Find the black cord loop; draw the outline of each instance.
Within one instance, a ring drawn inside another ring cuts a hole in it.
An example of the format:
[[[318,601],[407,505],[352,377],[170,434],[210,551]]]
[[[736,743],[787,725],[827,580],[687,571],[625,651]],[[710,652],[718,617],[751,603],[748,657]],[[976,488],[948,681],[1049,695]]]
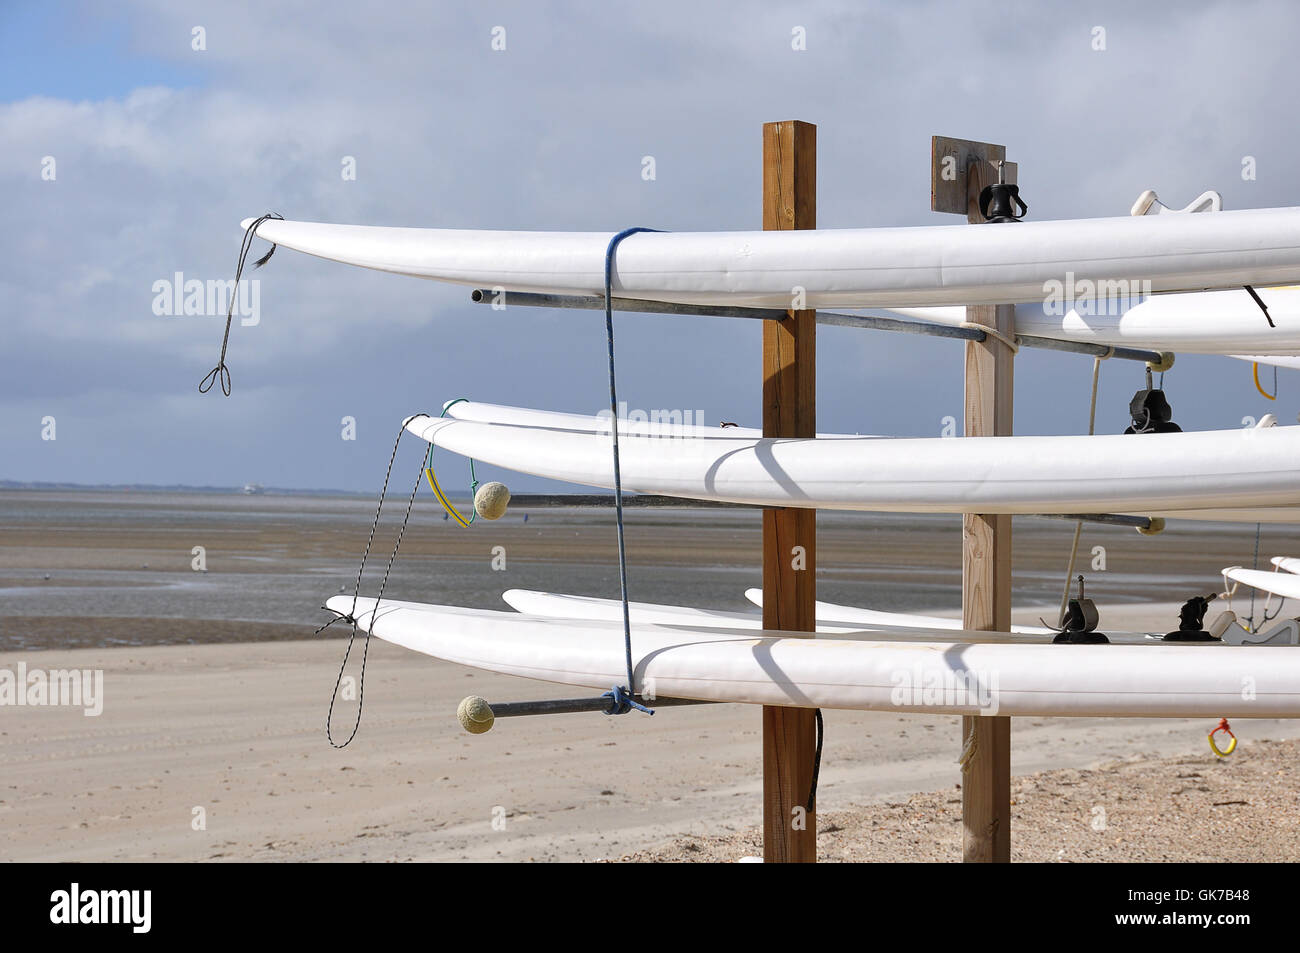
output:
[[[228,397],[231,393],[231,375],[225,362],[232,323],[233,312],[238,294],[238,289],[244,267],[257,228],[264,222],[271,219],[283,220],[283,216],[273,212],[268,212],[258,218],[247,228],[241,244],[234,283],[230,296],[222,345],[218,363],[201,381],[198,388],[200,393],[207,393],[219,381],[222,393]],[[260,268],[271,258],[277,246],[273,243],[267,253],[253,263],[253,269]]]

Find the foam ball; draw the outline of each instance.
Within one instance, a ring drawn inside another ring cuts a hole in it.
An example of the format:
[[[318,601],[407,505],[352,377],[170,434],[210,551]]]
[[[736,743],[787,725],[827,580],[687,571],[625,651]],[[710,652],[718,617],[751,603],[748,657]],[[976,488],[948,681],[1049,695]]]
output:
[[[1164,518],[1156,517],[1151,517],[1149,527],[1145,528],[1139,526],[1135,527],[1139,534],[1148,536],[1160,534],[1166,529],[1166,522]]]
[[[1160,352],[1160,360],[1153,362],[1149,361],[1145,364],[1152,372],[1161,373],[1168,371],[1174,365],[1176,355],[1172,352]]]
[[[476,493],[474,499],[474,508],[478,515],[487,520],[496,520],[505,514],[510,498],[510,492],[504,484],[499,482],[490,482],[481,486]]]
[[[457,710],[457,719],[466,731],[476,734],[484,733],[491,729],[494,723],[494,715],[490,706],[486,700],[479,696],[468,696],[461,701]]]

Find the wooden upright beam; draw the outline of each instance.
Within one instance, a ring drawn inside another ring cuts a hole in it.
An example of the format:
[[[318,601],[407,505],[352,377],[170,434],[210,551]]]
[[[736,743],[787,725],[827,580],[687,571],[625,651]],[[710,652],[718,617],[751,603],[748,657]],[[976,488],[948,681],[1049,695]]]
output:
[[[816,858],[816,810],[804,813],[810,789],[815,746],[815,717],[812,709],[763,706],[764,854],[765,862],[814,862]],[[776,508],[763,511],[763,628],[811,632],[815,630],[816,513],[809,508]],[[763,436],[815,437],[815,310],[790,310],[785,321],[763,321]],[[763,229],[810,229],[816,227],[816,126],[804,122],[790,121],[763,124]],[[790,291],[794,305],[796,288]]]
[[[1010,858],[1010,750],[1011,718],[1004,716],[963,716],[962,721],[962,758],[963,854],[965,862],[1008,862]],[[966,514],[963,518],[963,624],[965,629],[1006,631],[1010,629],[1011,571],[1011,516]],[[965,351],[965,435],[969,437],[1012,435],[1013,352],[1005,343],[989,335],[984,342],[967,341]],[[1010,338],[1014,333],[1014,308],[1009,305],[967,307],[967,320],[993,328]],[[976,200],[981,189],[997,178],[988,162],[976,162],[968,166],[968,222],[983,223]],[[1014,183],[1014,170],[1008,168],[1006,181]],[[1015,228],[1014,224],[986,225],[982,227]]]

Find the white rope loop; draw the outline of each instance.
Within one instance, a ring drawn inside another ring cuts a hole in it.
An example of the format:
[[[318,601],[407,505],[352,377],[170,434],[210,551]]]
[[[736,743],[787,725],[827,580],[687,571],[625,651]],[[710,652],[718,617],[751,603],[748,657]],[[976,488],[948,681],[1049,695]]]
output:
[[[1006,345],[1014,354],[1020,350],[1019,338],[1014,335],[1007,335],[992,327],[975,322],[964,321],[956,326],[965,329],[978,330]]]

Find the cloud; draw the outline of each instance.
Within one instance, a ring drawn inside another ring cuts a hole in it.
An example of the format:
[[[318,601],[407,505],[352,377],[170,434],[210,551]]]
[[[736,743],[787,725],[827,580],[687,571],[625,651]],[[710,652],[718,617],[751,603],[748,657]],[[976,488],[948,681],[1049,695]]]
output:
[[[948,222],[927,210],[929,135],[939,133],[1007,142],[1035,218],[1120,214],[1148,186],[1179,205],[1206,187],[1222,189],[1229,208],[1292,203],[1287,170],[1296,139],[1289,116],[1291,42],[1300,13],[1281,3],[1095,4],[1083,12],[1026,3],[1002,18],[964,4],[526,5],[228,3],[192,10],[161,0],[136,0],[113,10],[132,55],[203,79],[186,87],[141,86],[124,95],[34,96],[0,104],[0,177],[12,226],[0,236],[0,295],[5,346],[0,362],[0,478],[87,479],[74,461],[95,458],[104,480],[238,484],[247,481],[371,488],[398,421],[460,394],[547,408],[593,411],[604,402],[603,328],[593,313],[495,312],[469,302],[466,290],[338,266],[282,250],[259,273],[262,322],[232,329],[229,361],[237,390],[232,400],[193,392],[219,350],[224,316],[162,317],[151,312],[154,283],[179,273],[203,281],[232,278],[242,219],[270,208],[298,219],[401,225],[612,230],[635,223],[673,229],[754,228],[759,222],[759,125],[767,119],[804,118],[819,123],[819,224],[823,227]],[[819,415],[822,429],[931,435],[960,399],[960,349],[938,342],[839,331],[822,334]],[[719,419],[758,418],[758,329],[745,321],[620,316],[621,395],[634,406],[700,408]],[[1027,353],[1017,364],[1022,432],[1083,429],[1060,405],[1087,402],[1087,359]],[[1169,377],[1197,426],[1227,425],[1255,409],[1247,366],[1186,362]],[[24,452],[45,407],[94,409],[94,426],[62,430],[66,456]],[[1112,415],[1120,417],[1138,370],[1107,370]],[[361,441],[342,446],[337,420],[348,413],[363,421]],[[1198,364],[1225,381],[1219,395],[1189,384]],[[1241,181],[1240,160],[1257,156],[1259,180]],[[808,50],[791,50],[793,27],[806,28]],[[656,181],[640,178],[643,156],[656,157]],[[508,49],[494,53],[491,30],[504,25]],[[44,156],[58,163],[54,182],[40,178]],[[1106,51],[1090,47],[1096,25],[1106,27]],[[193,26],[204,27],[207,49],[191,49]],[[346,157],[356,160],[355,182],[340,174]]]

